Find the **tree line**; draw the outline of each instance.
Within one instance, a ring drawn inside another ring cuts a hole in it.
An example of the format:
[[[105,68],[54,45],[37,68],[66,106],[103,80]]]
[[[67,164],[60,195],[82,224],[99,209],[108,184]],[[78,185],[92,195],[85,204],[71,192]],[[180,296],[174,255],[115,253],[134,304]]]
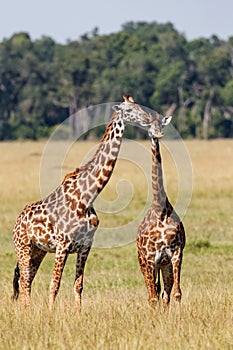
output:
[[[215,36],[187,41],[184,35],[178,32],[171,23],[164,24],[141,22],[129,22],[124,24],[119,32],[100,36],[97,28],[83,35],[77,41],[68,41],[63,45],[55,42],[52,38],[44,36],[37,40],[32,41],[28,33],[18,33],[0,43],[0,140],[5,140],[23,138],[36,139],[49,136],[55,126],[83,107],[113,101],[120,101],[123,92],[131,92],[138,103],[165,114],[166,112],[174,115],[174,124],[183,138],[202,138],[233,137],[233,36],[226,41]]]

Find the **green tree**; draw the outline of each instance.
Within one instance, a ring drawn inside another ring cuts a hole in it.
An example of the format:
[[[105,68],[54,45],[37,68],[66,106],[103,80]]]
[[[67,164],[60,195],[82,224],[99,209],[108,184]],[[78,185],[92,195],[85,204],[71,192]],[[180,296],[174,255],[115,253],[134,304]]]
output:
[[[122,26],[122,31],[108,35],[99,35],[97,27],[85,34],[78,40],[69,42],[65,45],[58,44],[46,36],[33,42],[27,33],[18,33],[0,43],[0,139],[21,138],[38,138],[47,136],[54,126],[85,106],[111,101],[121,100],[122,93],[128,92],[133,94],[136,101],[162,113],[173,113],[174,123],[183,137],[232,137],[232,88],[233,36],[227,41],[220,40],[216,35],[208,39],[200,38],[189,42],[174,27],[172,23],[161,24],[154,22],[128,22]],[[144,137],[144,134],[134,130],[129,130],[129,137]],[[70,129],[73,134],[76,127],[74,118],[70,118]]]

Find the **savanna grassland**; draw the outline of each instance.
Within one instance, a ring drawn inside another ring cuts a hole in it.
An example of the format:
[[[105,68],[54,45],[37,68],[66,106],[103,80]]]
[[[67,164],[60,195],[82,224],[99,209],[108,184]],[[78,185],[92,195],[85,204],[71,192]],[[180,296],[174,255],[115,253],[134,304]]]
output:
[[[232,227],[233,181],[233,140],[216,140],[212,141],[186,141],[194,176],[190,180],[193,187],[191,201],[183,221],[185,226],[187,239],[182,269],[181,285],[183,294],[181,320],[177,319],[173,302],[171,302],[170,313],[165,315],[160,307],[157,311],[151,311],[147,304],[147,293],[141,273],[138,266],[135,242],[131,240],[128,244],[112,248],[92,247],[85,270],[82,313],[78,317],[74,309],[73,288],[73,281],[75,270],[75,256],[70,256],[63,274],[60,291],[52,315],[48,310],[48,291],[54,258],[53,254],[47,255],[33,283],[32,294],[32,309],[30,314],[21,314],[18,303],[11,302],[13,272],[15,265],[15,256],[12,241],[12,228],[18,215],[26,204],[39,199],[41,195],[39,182],[41,161],[45,142],[26,142],[0,143],[1,170],[0,185],[0,339],[0,350],[37,349],[115,349],[199,349],[233,349],[233,280],[232,276],[233,260],[233,231]],[[117,199],[116,185],[120,179],[126,179],[133,186],[132,197],[127,206],[113,215],[98,211],[102,228],[122,227],[135,218],[148,201],[148,181],[140,167],[122,157],[118,161],[113,176],[101,195],[104,203]],[[167,192],[173,204],[179,191],[176,167],[166,149],[162,146],[162,153]],[[85,156],[94,146],[94,142],[79,142],[74,145],[64,161],[62,175],[77,167]],[[142,146],[150,153],[150,142],[143,142]],[[137,227],[131,234],[135,238]]]

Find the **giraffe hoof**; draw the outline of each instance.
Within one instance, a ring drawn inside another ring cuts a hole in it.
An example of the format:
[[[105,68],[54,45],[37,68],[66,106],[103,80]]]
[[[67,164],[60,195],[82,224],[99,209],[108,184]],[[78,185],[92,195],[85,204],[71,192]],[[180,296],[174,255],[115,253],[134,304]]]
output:
[[[174,294],[174,298],[176,302],[177,301],[180,302],[181,300],[181,293],[178,292]]]
[[[156,307],[158,303],[158,299],[154,298],[153,298],[149,300],[149,304],[153,309],[156,308]]]

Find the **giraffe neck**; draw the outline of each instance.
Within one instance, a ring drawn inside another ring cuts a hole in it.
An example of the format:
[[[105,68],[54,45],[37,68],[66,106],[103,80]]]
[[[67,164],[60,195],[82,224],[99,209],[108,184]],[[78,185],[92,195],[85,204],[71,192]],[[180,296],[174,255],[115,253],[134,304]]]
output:
[[[156,138],[154,146],[153,143],[151,148],[152,152],[152,183],[153,199],[153,203],[156,207],[156,211],[161,212],[163,212],[166,206],[167,202],[167,198],[166,193],[164,187],[163,179],[162,166],[162,161],[160,153],[160,148],[158,138],[157,140]]]
[[[115,112],[112,117],[106,129],[105,133],[97,150],[95,154],[91,160],[85,165],[79,169],[80,176],[79,179],[79,184],[83,184],[81,189],[82,193],[85,193],[85,204],[87,207],[91,205],[98,195],[103,189],[109,180],[112,174],[118,155],[120,148],[125,127],[124,122],[122,118],[120,113]]]

